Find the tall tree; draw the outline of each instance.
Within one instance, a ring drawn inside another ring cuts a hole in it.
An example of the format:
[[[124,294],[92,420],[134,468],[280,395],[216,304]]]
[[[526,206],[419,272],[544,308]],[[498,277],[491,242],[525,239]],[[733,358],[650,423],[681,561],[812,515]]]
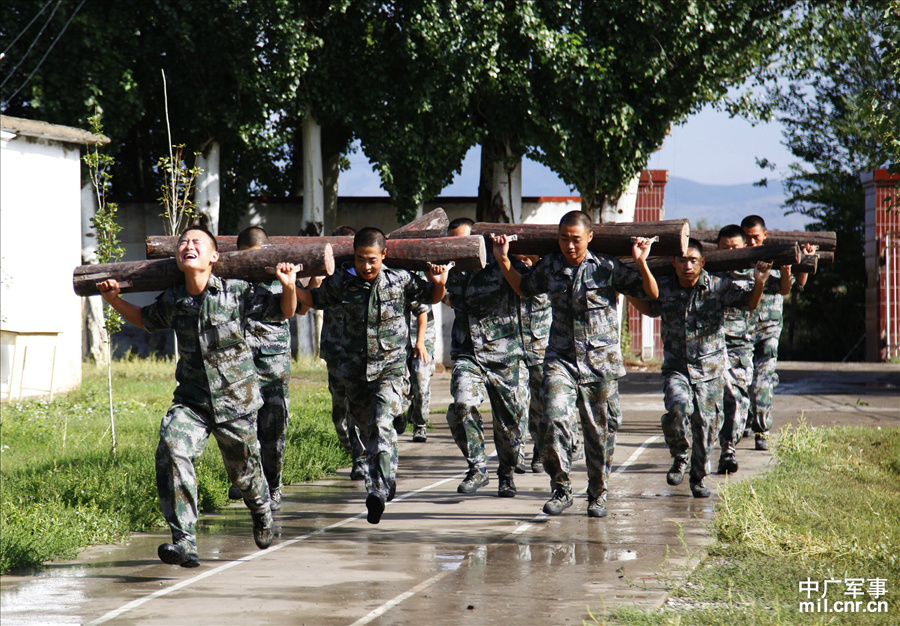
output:
[[[401,223],[414,218],[419,205],[433,197],[451,181],[476,136],[467,112],[475,78],[467,49],[468,42],[460,36],[467,16],[454,1],[409,0],[387,3],[370,0],[347,0],[340,11],[332,12],[318,30],[323,43],[311,57],[312,70],[306,81],[313,114],[324,126],[335,125],[351,128],[382,178],[382,185],[396,205]]]
[[[238,0],[124,0],[109,3],[64,1],[48,21],[42,0],[11,0],[0,7],[3,48],[9,47],[4,60],[2,96],[4,113],[82,127],[97,106],[102,110],[116,163],[114,192],[155,198],[160,181],[156,165],[160,156],[168,154],[161,70],[166,71],[174,143],[185,144],[189,151],[204,151],[213,141],[221,145],[226,217],[233,228],[250,192],[281,194],[291,184],[281,163],[292,156],[282,113],[290,105],[304,67],[308,45],[297,4],[288,0],[245,2]],[[35,40],[33,33],[46,21],[45,35]],[[26,30],[28,23],[37,15],[35,25]]]
[[[859,174],[880,167],[898,167],[896,128],[900,122],[900,95],[896,61],[900,35],[899,4],[873,0],[849,3],[832,1],[806,3],[791,36],[796,45],[787,51],[782,67],[776,68],[770,90],[770,104],[785,129],[784,143],[799,161],[791,164],[785,182],[788,211],[800,213],[814,220],[807,229],[835,231],[839,235],[834,264],[820,268],[808,283],[789,315],[788,326],[794,328],[793,345],[782,341],[782,350],[790,353],[791,358],[819,360],[863,359],[864,308],[866,279],[864,249],[865,200]]]
[[[616,199],[662,143],[669,128],[708,103],[723,101],[730,87],[743,84],[753,69],[769,60],[781,43],[786,10],[794,0],[748,0],[740,3],[727,0],[600,2],[539,0],[539,14],[556,34],[556,40],[537,53],[535,95],[540,136],[530,154],[553,170],[581,193],[584,210],[595,215],[605,199]]]

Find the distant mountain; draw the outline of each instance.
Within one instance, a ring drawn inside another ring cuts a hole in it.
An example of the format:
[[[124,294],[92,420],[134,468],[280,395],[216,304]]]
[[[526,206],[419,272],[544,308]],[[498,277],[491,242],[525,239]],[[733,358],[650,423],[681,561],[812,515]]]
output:
[[[783,207],[785,194],[781,181],[769,181],[768,187],[756,187],[751,184],[729,185],[707,185],[672,176],[667,183],[665,193],[665,219],[687,218],[695,229],[705,220],[705,228],[714,229],[730,223],[739,223],[743,217],[753,214],[760,215],[766,222],[767,230],[802,230],[811,220],[805,216],[798,214],[785,215]]]

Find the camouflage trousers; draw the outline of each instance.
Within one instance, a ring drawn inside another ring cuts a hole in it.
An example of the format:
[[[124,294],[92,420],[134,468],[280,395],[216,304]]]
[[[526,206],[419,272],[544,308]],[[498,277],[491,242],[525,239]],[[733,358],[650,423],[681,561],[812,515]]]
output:
[[[261,392],[263,403],[257,414],[257,434],[264,473],[270,491],[282,488],[282,475],[284,454],[286,445],[286,433],[289,422],[289,396],[280,390],[267,389],[263,388]]]
[[[398,437],[393,422],[408,410],[409,381],[405,376],[385,376],[374,381],[364,381],[362,377],[349,379],[339,378],[339,383],[346,392],[347,407],[351,425],[358,431],[359,438],[364,448],[367,468],[366,487],[368,493],[376,493],[386,500],[391,486],[396,479],[398,464]]]
[[[779,382],[779,378],[776,371],[779,340],[777,336],[758,340],[755,346],[753,358],[754,376],[749,390],[750,404],[748,423],[754,433],[766,433],[772,428],[773,422],[772,410],[774,391]]]
[[[428,363],[423,363],[420,359],[410,356],[408,363],[410,374],[410,406],[406,422],[412,422],[414,426],[423,427],[427,425],[430,408],[431,393],[430,382],[435,370],[434,352],[429,355]]]
[[[719,437],[720,444],[723,450],[729,442],[736,445],[740,441],[747,423],[750,406],[749,389],[752,382],[753,372],[752,355],[748,352],[739,353],[728,352],[729,367],[725,376],[723,415],[723,422]]]
[[[550,477],[552,490],[561,489],[571,493],[571,470],[577,444],[579,422],[584,445],[588,479],[588,496],[593,499],[608,493],[608,479],[621,416],[617,379],[610,379],[585,383],[579,381],[579,375],[575,366],[564,361],[549,360],[544,363],[542,390],[543,416],[540,425],[540,437],[544,467]]]
[[[543,364],[537,364],[528,366],[528,410],[521,426],[522,433],[528,432],[536,451],[540,451],[540,437],[539,426],[543,413],[543,404],[541,392],[543,381]]]
[[[486,469],[486,463],[483,419],[479,409],[486,397],[490,400],[493,436],[499,462],[498,476],[504,477],[512,475],[516,466],[524,456],[524,446],[521,425],[525,410],[525,400],[520,390],[520,375],[525,377],[519,362],[507,367],[494,369],[484,368],[472,358],[463,355],[454,362],[451,378],[451,393],[454,400],[448,408],[447,421],[454,440],[466,459],[470,469]]]
[[[287,430],[289,422],[289,385],[291,364],[289,351],[271,355],[257,352],[254,359],[257,369],[263,405],[257,413],[257,431],[263,468],[270,492],[282,487],[282,472]]]
[[[366,454],[365,448],[360,438],[359,430],[353,424],[350,416],[347,398],[349,394],[344,384],[356,385],[358,381],[346,381],[335,374],[333,366],[328,365],[328,388],[332,398],[332,418],[339,441],[344,449],[351,457],[354,463],[364,461]]]
[[[664,390],[666,414],[662,416],[662,431],[673,458],[691,459],[690,480],[692,484],[698,483],[710,473],[709,457],[713,450],[721,428],[723,416],[724,392],[724,381],[720,379],[692,383],[687,375],[666,369],[663,373],[664,379]]]
[[[196,525],[198,518],[198,501],[195,462],[201,456],[210,434],[214,436],[221,452],[225,469],[232,484],[240,488],[245,503],[252,513],[262,513],[270,508],[270,493],[262,470],[257,433],[257,422],[254,414],[219,423],[183,404],[173,404],[160,424],[160,438],[155,458],[157,487],[163,515],[171,530],[174,544],[184,537],[196,541]]]

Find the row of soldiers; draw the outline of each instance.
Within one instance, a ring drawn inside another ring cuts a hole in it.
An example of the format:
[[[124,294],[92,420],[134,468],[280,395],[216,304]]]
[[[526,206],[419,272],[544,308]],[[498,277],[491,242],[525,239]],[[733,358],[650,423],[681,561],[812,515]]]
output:
[[[543,511],[557,515],[572,504],[571,467],[579,452],[581,436],[588,469],[588,516],[605,517],[610,464],[620,420],[617,380],[625,372],[618,342],[617,293],[651,304],[667,323],[667,308],[660,306],[660,288],[646,263],[652,241],[638,238],[633,247],[634,267],[587,250],[592,234],[589,216],[577,210],[564,216],[559,225],[560,251],[539,259],[509,259],[507,237],[494,237],[494,257],[483,270],[448,272],[448,267],[432,265],[426,276],[383,266],[387,242],[380,230],[366,227],[354,236],[354,262],[306,289],[297,288],[296,270],[291,263],[278,264],[276,282],[256,285],[214,277],[211,267],[218,257],[216,238],[202,228],[189,227],[179,239],[176,260],[186,283],[168,289],[151,305],[139,308],[118,298],[119,288],[114,279],[100,284],[102,295],[133,324],[151,331],[174,327],[180,344],[174,401],[161,425],[156,459],[158,492],[174,541],[158,547],[161,560],[191,568],[199,563],[196,547],[197,495],[193,464],[211,433],[216,438],[235,491],[250,508],[257,546],[267,548],[273,537],[271,512],[281,504],[281,467],[288,416],[289,351],[285,319],[314,307],[325,311],[322,345],[339,437],[354,459],[352,477],[366,480],[367,521],[376,525],[396,491],[397,437],[412,417],[414,441],[426,441],[427,389],[433,366],[433,317],[429,307],[443,300],[454,309],[452,395],[446,419],[469,468],[457,491],[469,494],[488,483],[480,405],[489,398],[499,463],[499,497],[515,497],[514,473],[525,471],[524,432],[529,431],[534,442],[532,469],[548,471],[553,494]],[[700,405],[717,399],[700,393],[691,381],[679,391],[695,399],[693,412],[684,401],[680,413],[670,406],[667,374],[667,414],[662,423],[675,460],[670,478],[687,459],[682,436],[692,429],[695,415],[706,416]],[[756,269],[753,286],[726,278],[708,282],[727,286],[711,290],[716,302],[753,309],[758,304],[769,273],[764,264]],[[719,431],[717,422],[703,434],[694,429],[691,485],[694,496],[710,495],[703,483],[711,430]],[[237,242],[242,249],[265,245],[265,232],[249,228]],[[705,274],[690,257],[701,248],[692,245],[686,256],[672,260],[695,267],[683,273],[695,283]],[[473,222],[463,219],[450,223],[450,236],[469,235]],[[417,410],[409,413],[411,399],[419,399]],[[719,333],[691,327],[701,335]],[[410,341],[411,318],[416,340]]]

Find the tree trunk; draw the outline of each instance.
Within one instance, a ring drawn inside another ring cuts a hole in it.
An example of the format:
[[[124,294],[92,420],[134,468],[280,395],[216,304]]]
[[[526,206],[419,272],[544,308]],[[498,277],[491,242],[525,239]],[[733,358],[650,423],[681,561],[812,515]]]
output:
[[[640,172],[639,172],[630,182],[621,196],[613,201],[608,200],[604,202],[601,210],[600,222],[604,224],[612,223],[635,222],[636,204],[640,178]]]
[[[206,150],[197,157],[197,165],[201,171],[196,182],[195,200],[199,211],[206,217],[207,226],[214,235],[218,233],[221,203],[220,182],[220,166],[221,148],[219,143],[215,141],[210,141]]]
[[[521,166],[521,154],[517,154],[511,147],[509,141],[489,139],[482,144],[478,202],[476,206],[476,219],[480,221],[502,223],[520,223],[522,219]]]
[[[83,336],[82,357],[93,360],[97,365],[106,364],[107,352],[105,345],[107,339],[104,324],[103,302],[93,298],[85,302],[83,308]],[[82,264],[95,264],[97,259],[97,237],[90,220],[95,216],[97,207],[97,197],[93,183],[89,182],[82,187],[81,201],[82,209]]]
[[[658,236],[660,240],[652,245],[651,256],[682,256],[687,243],[689,228],[687,219],[650,222],[635,222],[593,225],[593,238],[589,245],[591,251],[615,256],[630,257],[632,253],[632,237],[649,237]],[[477,222],[472,229],[472,235],[509,234],[516,234],[519,239],[510,243],[510,252],[514,254],[532,254],[543,255],[559,250],[558,235],[558,224],[495,224]]]
[[[808,243],[818,246],[819,251],[834,252],[836,248],[836,233],[832,231],[768,231],[765,245],[778,245],[796,242],[801,245]],[[718,240],[718,230],[692,230],[690,236],[702,242],[716,244]]]
[[[707,272],[714,273],[745,269],[754,267],[758,261],[767,261],[772,262],[775,268],[785,265],[797,265],[802,258],[798,244],[794,243],[775,246],[762,246],[704,252],[705,262],[704,268]],[[676,273],[670,259],[655,258],[648,261],[648,265],[654,275],[660,276],[670,275]],[[628,259],[623,262],[632,266],[633,259]]]
[[[307,113],[303,121],[303,221],[300,231],[309,235],[322,235],[324,223],[324,180],[321,144],[321,128],[311,114]]]
[[[328,275],[334,272],[334,259],[332,247],[326,243],[308,243],[304,245],[271,247],[258,250],[235,251],[221,253],[219,260],[213,267],[213,273],[222,278],[237,278],[253,282],[271,281],[275,275],[266,269],[284,261],[302,264],[303,268],[297,275],[302,276]],[[183,280],[183,274],[178,268],[174,258],[94,265],[82,265],[75,269],[73,276],[73,287],[77,295],[86,296],[99,294],[96,284],[107,279],[115,279],[121,283],[126,283],[121,292],[127,293],[163,290]]]
[[[479,236],[422,239],[401,239],[388,241],[386,249],[387,253],[384,262],[389,267],[414,271],[428,271],[430,263],[441,264],[453,261],[457,270],[481,269],[485,266],[487,256],[484,238]],[[345,243],[333,244],[335,262],[339,268],[344,263],[353,263],[354,258],[352,241]]]

